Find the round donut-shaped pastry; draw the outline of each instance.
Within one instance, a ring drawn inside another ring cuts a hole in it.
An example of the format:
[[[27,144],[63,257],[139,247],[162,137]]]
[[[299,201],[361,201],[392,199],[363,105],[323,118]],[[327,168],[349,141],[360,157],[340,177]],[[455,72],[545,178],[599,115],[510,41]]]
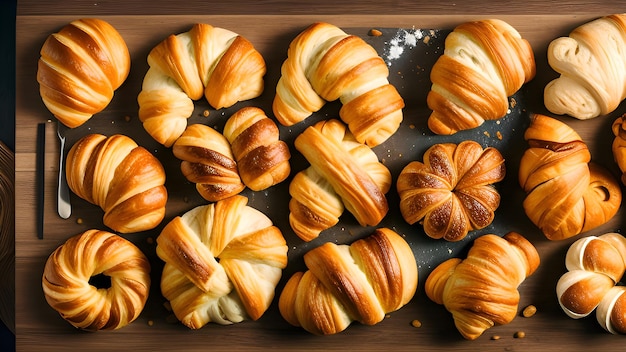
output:
[[[208,205],[199,206],[174,219],[167,224],[157,238],[157,255],[165,262],[161,279],[161,292],[170,303],[175,316],[189,329],[198,329],[211,322],[224,325],[241,322],[246,319],[258,320],[273,301],[276,287],[287,264],[287,245],[279,228],[273,225],[271,220],[261,212],[247,205],[247,197],[236,195]]]
[[[50,255],[45,265],[42,280],[42,285],[45,298],[49,305],[59,313],[64,319],[77,328],[90,331],[119,329],[134,321],[142,311],[147,300],[151,281],[150,276],[150,263],[142,251],[131,242],[118,235],[105,231],[91,229],[70,238]]]
[[[397,181],[397,188],[400,198],[400,209],[403,217],[410,225],[421,222],[427,235],[436,239],[444,239],[448,241],[458,241],[464,238],[469,231],[484,228],[494,220],[494,213],[500,203],[500,196],[494,185],[503,179],[506,171],[503,157],[497,149],[490,147],[483,149],[479,143],[472,141],[464,141],[459,144],[446,143],[433,145],[424,153],[423,162],[413,161],[402,170]]]

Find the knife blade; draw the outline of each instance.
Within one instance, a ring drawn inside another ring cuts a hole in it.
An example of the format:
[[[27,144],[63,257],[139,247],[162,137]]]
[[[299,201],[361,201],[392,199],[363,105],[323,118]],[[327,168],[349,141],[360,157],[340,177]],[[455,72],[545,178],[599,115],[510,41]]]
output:
[[[57,207],[58,213],[61,218],[66,219],[70,217],[72,210],[70,200],[70,195],[65,172],[65,142],[66,140],[65,133],[69,128],[57,121],[57,132],[60,142],[59,172],[58,178],[57,199]]]

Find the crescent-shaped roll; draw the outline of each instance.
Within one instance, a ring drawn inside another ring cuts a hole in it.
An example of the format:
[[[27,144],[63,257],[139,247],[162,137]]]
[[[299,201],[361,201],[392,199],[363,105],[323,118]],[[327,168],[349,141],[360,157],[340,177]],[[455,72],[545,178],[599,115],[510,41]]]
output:
[[[261,55],[248,40],[229,30],[212,26],[207,24],[197,23],[187,32],[168,37],[151,50],[147,59],[150,67],[144,78],[141,91],[138,96],[139,110],[139,117],[148,133],[157,141],[169,148],[183,132],[194,109],[193,101],[198,100],[204,96],[213,108],[218,109],[231,106],[240,101],[256,98],[263,92],[266,69],[265,61]]]
[[[347,34],[336,26],[326,23],[314,23],[298,35],[290,44],[287,57],[282,66],[280,78],[277,85],[273,108],[274,114],[280,123],[286,126],[290,126],[302,121],[321,108],[328,101],[340,100],[342,104],[339,114],[357,140],[371,147],[381,144],[397,131],[403,117],[404,101],[395,88],[388,80],[389,71],[386,64],[373,47],[357,36]]]
[[[74,128],[83,124],[95,114],[106,108],[112,99],[115,90],[121,86],[129,74],[131,61],[127,45],[118,31],[108,22],[95,18],[86,18],[73,21],[46,39],[40,51],[41,56],[38,62],[37,79],[40,86],[40,95],[47,108],[59,121],[70,128]]]
[[[232,153],[231,147],[226,137],[211,127],[201,124],[191,124],[176,141],[172,149],[174,155],[181,160],[181,171],[188,181],[196,184],[196,189],[205,200],[212,202],[218,201],[240,193],[245,187],[239,175],[237,164]]]
[[[279,130],[275,123],[267,117],[262,109],[254,107],[244,107],[232,115],[227,121],[224,127],[223,134],[229,142],[238,167],[239,174],[244,184],[253,191],[258,191],[266,189],[283,181],[289,176],[291,169],[289,162],[291,156],[287,144],[280,139]]]
[[[153,229],[163,220],[168,196],[165,186],[165,171],[160,161],[146,149],[138,145],[129,137],[119,134],[108,137],[100,134],[88,134],[76,142],[69,151],[66,162],[66,175],[69,189],[81,198],[100,207],[104,212],[103,222],[106,226],[120,233],[131,233]]]
[[[354,242],[350,245],[338,245],[328,242],[304,254],[304,260],[308,270],[295,273],[287,282],[279,298],[279,310],[285,320],[295,326],[299,326],[311,333],[319,335],[335,334],[345,330],[353,321],[368,325],[374,325],[383,320],[386,314],[398,310],[412,299],[416,291],[418,283],[418,274],[416,262],[410,246],[400,235],[387,228],[378,228],[372,235]]]
[[[544,104],[549,111],[555,114],[565,114],[580,119],[587,119],[610,113],[615,110],[626,96],[626,14],[611,14],[586,23],[576,28],[566,37],[559,37],[550,43],[547,51],[548,63],[560,76],[547,84],[544,90]]]
[[[426,151],[422,162],[414,161],[405,166],[398,177],[397,188],[400,198],[400,208],[403,218],[410,224],[421,222],[427,235],[436,239],[442,238],[448,241],[458,241],[464,238],[470,231],[483,228],[491,224],[495,216],[495,211],[500,203],[500,196],[494,185],[504,179],[506,171],[504,158],[497,149],[490,147],[483,149],[479,143],[472,141],[464,141],[458,144],[449,143],[435,144]]]
[[[170,303],[175,316],[186,326],[192,329],[198,329],[211,322],[224,325],[241,322],[246,319],[257,320],[266,312],[274,297],[276,287],[287,264],[287,246],[281,232],[266,215],[247,205],[248,198],[238,195],[207,205],[197,207],[174,219],[164,227],[157,239],[157,254],[165,263],[161,279],[161,292]]]
[[[443,55],[438,58],[433,67],[430,75],[432,83],[431,89],[427,97],[427,103],[432,112],[428,120],[428,126],[433,133],[447,135],[480,126],[485,120],[495,120],[505,116],[509,108],[508,98],[520,89],[522,85],[534,78],[536,71],[534,54],[528,41],[522,38],[517,30],[504,21],[495,19],[467,22],[458,26],[446,37]]]
[[[518,306],[520,299],[518,288],[528,276],[532,275],[540,264],[540,258],[536,249],[528,240],[518,233],[510,232],[502,237],[492,234],[482,235],[475,240],[465,259],[455,258],[448,259],[436,267],[427,278],[425,284],[426,295],[434,302],[443,305],[452,315],[457,329],[465,339],[473,340],[482,335],[484,331],[496,325],[509,324],[518,313]]]
[[[297,235],[306,241],[318,236],[320,231],[336,224],[343,208],[337,203],[341,202],[362,226],[376,226],[388,212],[388,204],[385,195],[391,186],[391,173],[378,159],[377,155],[366,145],[358,142],[341,121],[332,119],[319,122],[303,131],[295,140],[295,146],[303,155],[311,165],[310,170],[302,171],[290,183],[290,223]],[[312,228],[307,228],[310,223],[314,224]]]
[[[592,229],[609,221],[617,212],[621,204],[622,195],[619,183],[608,170],[594,163],[590,163],[591,155],[586,144],[574,130],[559,120],[544,115],[536,114],[531,117],[531,123],[524,135],[529,147],[524,153],[520,161],[519,180],[521,186],[527,194],[523,204],[526,214],[535,225],[540,228],[546,237],[551,240],[559,240],[568,238]]]

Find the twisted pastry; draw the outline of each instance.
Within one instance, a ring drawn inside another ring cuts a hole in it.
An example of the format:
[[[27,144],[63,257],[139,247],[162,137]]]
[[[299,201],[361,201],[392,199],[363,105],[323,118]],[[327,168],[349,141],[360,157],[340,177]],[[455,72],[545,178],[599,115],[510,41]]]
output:
[[[514,28],[502,20],[490,19],[464,23],[455,28],[446,38],[444,53],[435,63],[431,71],[432,86],[427,98],[428,107],[433,110],[428,120],[428,125],[431,131],[439,135],[450,134],[480,126],[486,120],[499,119],[507,114],[508,107],[508,98],[521,88],[523,84],[534,78],[536,70],[534,56],[531,46]]]
[[[287,144],[279,139],[279,130],[275,123],[264,114],[263,110],[253,107],[245,107],[233,114],[226,122],[223,133],[231,146],[234,157],[237,163],[239,175],[246,186],[254,191],[258,191],[266,189],[285,180],[289,175],[291,170],[289,160],[291,156]]]
[[[124,40],[116,29],[106,21],[94,18],[86,18],[73,21],[46,39],[40,51],[41,56],[38,62],[37,79],[40,86],[40,95],[45,105],[60,122],[71,128],[80,126],[107,106],[113,98],[114,92],[126,79],[130,70],[130,55]]]
[[[70,238],[50,255],[45,264],[42,280],[42,285],[45,298],[49,305],[59,313],[69,323],[78,328],[90,331],[119,329],[134,321],[140,314],[146,303],[150,287],[150,264],[145,255],[132,243],[120,236],[105,231],[89,230]],[[89,283],[91,278],[100,275],[110,277],[110,287],[97,287]]]
[[[387,66],[376,50],[360,38],[346,33],[333,25],[325,23],[314,23],[296,37],[289,46],[287,59],[283,63],[273,105],[273,113],[281,124],[288,126],[298,123],[320,109],[328,101],[340,100],[343,105],[339,114],[357,140],[372,147],[382,143],[397,131],[402,120],[403,99],[387,79],[389,74]]]
[[[574,319],[579,319],[587,316],[596,310],[596,317],[601,326],[607,331],[616,334],[626,334],[626,291],[626,286],[615,286],[622,278],[626,270],[626,238],[616,233],[607,233],[600,236],[588,236],[575,241],[570,247],[566,255],[566,267],[568,271],[557,282],[556,291],[560,306],[567,315]]]
[[[544,104],[549,111],[556,114],[566,114],[579,119],[587,119],[610,113],[615,110],[626,95],[626,14],[613,14],[595,20],[582,25],[572,31],[568,37],[561,37],[554,40],[550,43],[547,51],[549,65],[561,75],[547,84],[544,90]]]
[[[524,210],[530,219],[544,234],[549,240],[559,240],[568,238],[592,229],[605,223],[616,214],[621,204],[622,195],[619,183],[607,170],[593,163],[587,146],[576,132],[564,123],[544,115],[535,114],[525,134],[529,147],[524,153],[520,162],[519,181],[527,195],[523,203]]]
[[[148,133],[157,141],[169,148],[183,132],[194,109],[193,102],[205,96],[210,105],[216,109],[233,106],[236,102],[256,98],[262,93],[264,86],[263,77],[267,71],[264,59],[248,40],[228,30],[198,23],[193,25],[190,31],[170,36],[153,48],[148,57],[149,69],[144,78],[141,91],[138,97],[139,109],[139,117]]]
[[[211,204],[197,207],[174,219],[167,224],[157,239],[157,254],[165,263],[161,279],[161,290],[165,298],[169,300],[175,315],[183,324],[192,329],[198,329],[210,322],[222,324],[233,324],[248,319],[256,320],[260,318],[273,300],[275,288],[287,263],[287,246],[281,232],[264,214],[247,205],[248,198],[237,195]]]
[[[455,258],[448,259],[436,267],[428,277],[425,283],[425,292],[432,301],[443,305],[452,315],[457,329],[465,339],[472,340],[476,339],[486,330],[497,324],[509,324],[517,314],[520,296],[517,288],[527,277],[534,273],[540,263],[540,258],[534,246],[526,239],[518,233],[511,232],[501,237],[491,234],[483,235],[475,240],[465,259]]]
[[[500,203],[500,196],[493,184],[504,179],[505,171],[504,159],[498,150],[491,147],[484,149],[475,141],[464,141],[457,145],[450,143],[433,145],[424,153],[424,163],[416,161],[410,163],[401,171],[397,181],[397,189],[400,196],[400,209],[403,217],[410,225],[422,221],[426,235],[436,239],[443,238],[448,241],[458,241],[464,238],[469,231],[484,228],[494,220],[494,213]]]
[[[66,175],[69,188],[81,198],[104,209],[104,224],[115,231],[122,233],[138,232],[153,229],[163,220],[168,196],[165,186],[165,172],[160,161],[144,148],[137,145],[131,138],[119,134],[108,137],[98,134],[88,134],[73,145],[67,156]]]
[[[354,215],[361,226],[375,226],[382,220],[388,211],[388,205],[385,195],[391,186],[391,175],[388,169],[378,161],[377,155],[367,146],[356,141],[354,137],[340,121],[332,119],[327,121],[321,121],[303,131],[295,140],[295,148],[302,153],[311,166],[295,176],[290,185],[291,200],[289,204],[290,214],[289,218],[292,229],[302,240],[309,241],[318,236],[320,232],[336,224],[344,208]]]
[[[314,334],[335,334],[344,330],[354,321],[371,326],[383,320],[385,314],[398,310],[411,300],[416,291],[418,280],[417,266],[411,248],[401,236],[387,228],[380,228],[368,237],[358,240],[350,245],[338,245],[328,242],[306,253],[304,259],[308,270],[304,272],[297,272],[289,279],[279,298],[279,310],[285,320],[295,326],[300,326],[307,331]]]
[[[615,120],[612,125],[612,130],[615,137],[612,144],[612,151],[614,159],[618,166],[622,174],[620,179],[621,179],[622,184],[626,185],[626,123],[624,119],[626,115],[623,115]]]
[[[213,202],[227,198],[241,192],[245,187],[241,180],[229,142],[223,135],[212,128],[201,124],[194,124],[189,126],[173,145],[173,154],[181,160],[181,171],[188,180],[196,184],[196,189],[204,199]]]

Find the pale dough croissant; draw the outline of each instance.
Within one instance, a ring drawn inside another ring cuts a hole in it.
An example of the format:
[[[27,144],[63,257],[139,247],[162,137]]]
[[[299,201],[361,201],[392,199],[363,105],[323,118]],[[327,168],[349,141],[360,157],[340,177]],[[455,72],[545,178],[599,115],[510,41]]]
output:
[[[546,237],[551,240],[559,240],[571,237],[604,224],[616,214],[621,204],[622,195],[620,185],[609,171],[594,163],[590,163],[591,155],[586,145],[575,131],[561,121],[539,114],[531,116],[531,122],[524,136],[530,146],[524,153],[520,162],[519,183],[527,194],[523,204],[526,214],[535,225],[540,228]]]
[[[397,188],[400,198],[400,209],[403,217],[410,225],[422,221],[426,235],[437,239],[442,238],[449,241],[457,241],[463,239],[469,231],[484,228],[494,220],[494,213],[500,203],[500,196],[494,185],[505,177],[505,160],[497,149],[491,147],[483,149],[481,145],[473,141],[464,141],[457,145],[450,143],[432,145],[425,153],[423,162],[413,161],[402,170],[397,181]]]
[[[612,130],[614,135],[614,139],[612,145],[612,151],[614,159],[617,165],[621,172],[621,180],[622,184],[626,185],[626,127],[625,114],[615,120],[612,125]]]
[[[45,264],[42,280],[42,285],[45,298],[49,305],[59,312],[61,316],[75,327],[90,331],[119,329],[134,321],[141,313],[148,298],[150,287],[150,263],[144,254],[131,242],[122,237],[106,231],[89,230],[70,238],[50,255]],[[100,287],[90,283],[90,279],[99,275],[110,277],[110,287]]]
[[[181,171],[188,180],[196,184],[196,189],[203,198],[212,202],[227,198],[241,192],[245,187],[240,177],[229,142],[223,135],[211,127],[201,124],[193,124],[188,127],[175,143],[172,149],[175,156],[181,160]]]
[[[549,65],[561,75],[546,85],[544,92],[544,104],[549,111],[556,114],[566,114],[579,119],[587,119],[610,113],[616,109],[620,103],[626,96],[626,14],[613,14],[595,20],[582,25],[572,31],[568,37],[561,37],[554,40],[550,43],[547,51]]]
[[[411,300],[415,293],[418,283],[418,274],[416,262],[412,250],[404,239],[392,230],[381,227],[368,237],[358,240],[350,245],[338,245],[328,242],[310,251],[303,256],[308,270],[304,272],[297,272],[287,282],[279,298],[279,310],[285,320],[295,326],[299,326],[314,334],[335,334],[345,330],[354,320],[370,326],[384,320],[385,314],[398,310]]]
[[[240,322],[246,319],[257,320],[262,316],[272,302],[277,284],[287,263],[287,246],[280,230],[261,212],[247,205],[248,198],[238,195],[227,199],[193,209],[169,222],[157,238],[157,254],[165,263],[161,279],[161,290],[164,296],[171,304],[174,314],[183,324],[192,329],[198,329],[210,322],[229,324]]]
[[[607,233],[600,236],[588,236],[575,241],[568,250],[565,263],[568,271],[557,282],[556,291],[560,306],[569,317],[576,319],[586,317],[596,309],[596,319],[604,329],[614,334],[626,334],[626,287],[616,285],[622,278],[626,270],[626,238],[616,233]]]
[[[66,175],[69,188],[78,196],[93,204],[100,206],[104,211],[104,224],[115,231],[122,233],[138,232],[153,229],[163,220],[168,196],[165,186],[165,171],[159,160],[143,147],[139,146],[129,137],[119,134],[108,137],[98,134],[88,134],[73,145],[67,156]]]
[[[451,258],[438,265],[430,274],[425,283],[425,292],[432,301],[443,305],[452,314],[456,327],[463,337],[470,340],[476,339],[486,330],[497,324],[509,324],[517,315],[520,296],[517,287],[538,268],[541,260],[534,246],[525,238],[518,233],[510,232],[502,237],[492,234],[482,235],[475,240],[465,259]]]
[[[258,191],[266,189],[283,181],[289,176],[291,169],[289,162],[291,156],[287,144],[280,139],[279,130],[275,123],[265,115],[264,111],[255,107],[244,107],[231,116],[227,121],[224,127],[223,134],[229,142],[237,165],[239,174],[244,184],[253,191]]]
[[[40,85],[40,94],[45,105],[60,122],[71,128],[80,126],[107,106],[113,98],[114,92],[126,79],[130,70],[130,55],[125,41],[116,29],[106,21],[94,18],[86,18],[73,21],[46,39],[40,51],[41,56],[38,63],[37,78]]]
[[[168,37],[154,48],[148,56],[149,69],[144,78],[141,92],[138,97],[139,109],[139,117],[148,133],[161,144],[169,148],[183,132],[194,109],[193,101],[200,99],[204,95],[213,108],[218,109],[231,106],[238,102],[258,97],[263,92],[264,84],[263,77],[267,71],[264,59],[248,40],[228,30],[199,23],[193,25],[190,31]]]
[[[398,130],[403,117],[402,112],[404,101],[395,88],[388,81],[388,67],[373,47],[357,36],[347,34],[336,26],[326,23],[314,23],[296,37],[289,46],[287,59],[283,63],[273,105],[273,113],[281,124],[288,126],[298,123],[320,109],[328,101],[340,100],[343,105],[339,114],[357,140],[372,147],[382,143]]]
[[[520,89],[522,85],[534,78],[536,72],[534,54],[530,45],[513,27],[501,20],[490,19],[464,23],[455,28],[446,38],[445,43],[444,54],[438,58],[433,67],[430,75],[432,83],[431,89],[427,97],[427,103],[432,112],[428,120],[428,125],[431,131],[437,134],[450,134],[480,126],[486,120],[493,120],[501,118],[506,115],[509,107],[508,98]]]
[[[292,229],[302,240],[309,241],[318,236],[320,232],[336,224],[344,206],[362,226],[375,226],[387,215],[388,205],[385,195],[391,186],[391,173],[378,159],[377,155],[367,146],[356,141],[343,123],[338,120],[332,120],[321,121],[303,131],[295,140],[295,148],[302,153],[311,166],[295,176],[290,185],[290,194],[292,198],[289,204],[290,212],[289,218]]]

